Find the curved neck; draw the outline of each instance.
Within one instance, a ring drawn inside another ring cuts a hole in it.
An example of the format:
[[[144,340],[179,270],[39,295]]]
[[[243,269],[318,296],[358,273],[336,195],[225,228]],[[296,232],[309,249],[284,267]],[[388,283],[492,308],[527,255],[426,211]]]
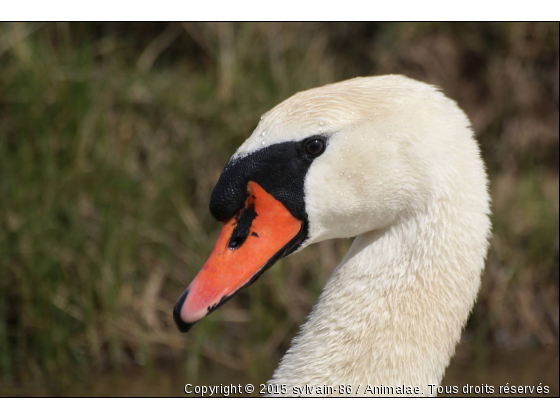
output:
[[[437,207],[423,215],[402,221],[386,229],[360,235],[354,241],[349,251],[328,281],[318,303],[275,372],[272,382],[290,385],[328,385],[351,384],[355,386],[402,385],[419,386],[424,395],[430,395],[428,384],[439,384],[476,298],[484,256],[480,254],[480,247],[485,238],[473,241],[464,235],[469,223],[463,219],[458,220],[457,212],[442,201]]]

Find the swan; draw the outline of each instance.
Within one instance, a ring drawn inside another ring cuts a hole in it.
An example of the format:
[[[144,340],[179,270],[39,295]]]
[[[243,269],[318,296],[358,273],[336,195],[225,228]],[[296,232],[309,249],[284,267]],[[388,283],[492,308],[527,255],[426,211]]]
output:
[[[466,114],[436,87],[398,75],[356,78],[297,93],[263,115],[254,132],[238,149],[222,172],[210,198],[210,212],[223,226],[211,256],[176,304],[172,315],[180,331],[185,331],[251,283],[277,260],[311,244],[330,239],[356,237],[349,250],[328,281],[316,305],[268,383],[282,388],[280,394],[291,397],[307,385],[313,395],[331,385],[335,395],[342,395],[340,384],[349,384],[352,396],[377,396],[384,388],[390,395],[414,388],[413,396],[434,396],[477,297],[491,229],[488,182],[480,151]]]

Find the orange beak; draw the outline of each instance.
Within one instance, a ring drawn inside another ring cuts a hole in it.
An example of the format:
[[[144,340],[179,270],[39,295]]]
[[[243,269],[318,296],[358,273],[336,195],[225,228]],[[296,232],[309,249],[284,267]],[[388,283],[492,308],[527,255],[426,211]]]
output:
[[[210,257],[178,301],[174,309],[173,317],[180,331],[187,332],[193,324],[211,312],[257,279],[259,275],[280,258],[293,250],[293,246],[299,244],[298,238],[303,231],[303,222],[294,217],[283,204],[252,180],[248,184],[248,197],[243,208],[231,219],[225,222]]]

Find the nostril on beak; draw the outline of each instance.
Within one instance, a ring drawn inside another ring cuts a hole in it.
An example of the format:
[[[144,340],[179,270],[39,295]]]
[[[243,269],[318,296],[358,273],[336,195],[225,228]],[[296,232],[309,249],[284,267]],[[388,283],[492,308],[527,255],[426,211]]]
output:
[[[244,243],[248,236],[254,219],[258,216],[255,210],[254,197],[252,195],[252,201],[249,197],[247,207],[242,209],[236,216],[236,224],[228,245],[231,250],[234,250],[238,248]]]
[[[187,323],[182,320],[180,314],[181,314],[181,310],[189,292],[188,288],[180,297],[176,303],[173,312],[173,318],[176,325],[180,332],[184,333],[189,331],[195,323]]]

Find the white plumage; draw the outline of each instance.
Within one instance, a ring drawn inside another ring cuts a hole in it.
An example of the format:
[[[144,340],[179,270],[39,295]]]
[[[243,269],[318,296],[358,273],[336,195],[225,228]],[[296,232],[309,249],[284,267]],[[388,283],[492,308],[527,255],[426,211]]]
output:
[[[420,386],[424,395],[430,395],[429,383],[439,385],[476,298],[490,234],[489,205],[486,174],[478,146],[467,118],[457,105],[432,86],[399,75],[354,79],[298,93],[265,114],[253,134],[236,152],[238,157],[275,143],[297,140],[318,134],[329,135],[329,143],[325,153],[315,160],[305,179],[305,201],[309,222],[309,238],[301,247],[327,239],[357,236],[349,251],[328,281],[318,303],[275,372],[271,383],[292,386],[353,384],[355,390],[358,385],[401,385]]]

